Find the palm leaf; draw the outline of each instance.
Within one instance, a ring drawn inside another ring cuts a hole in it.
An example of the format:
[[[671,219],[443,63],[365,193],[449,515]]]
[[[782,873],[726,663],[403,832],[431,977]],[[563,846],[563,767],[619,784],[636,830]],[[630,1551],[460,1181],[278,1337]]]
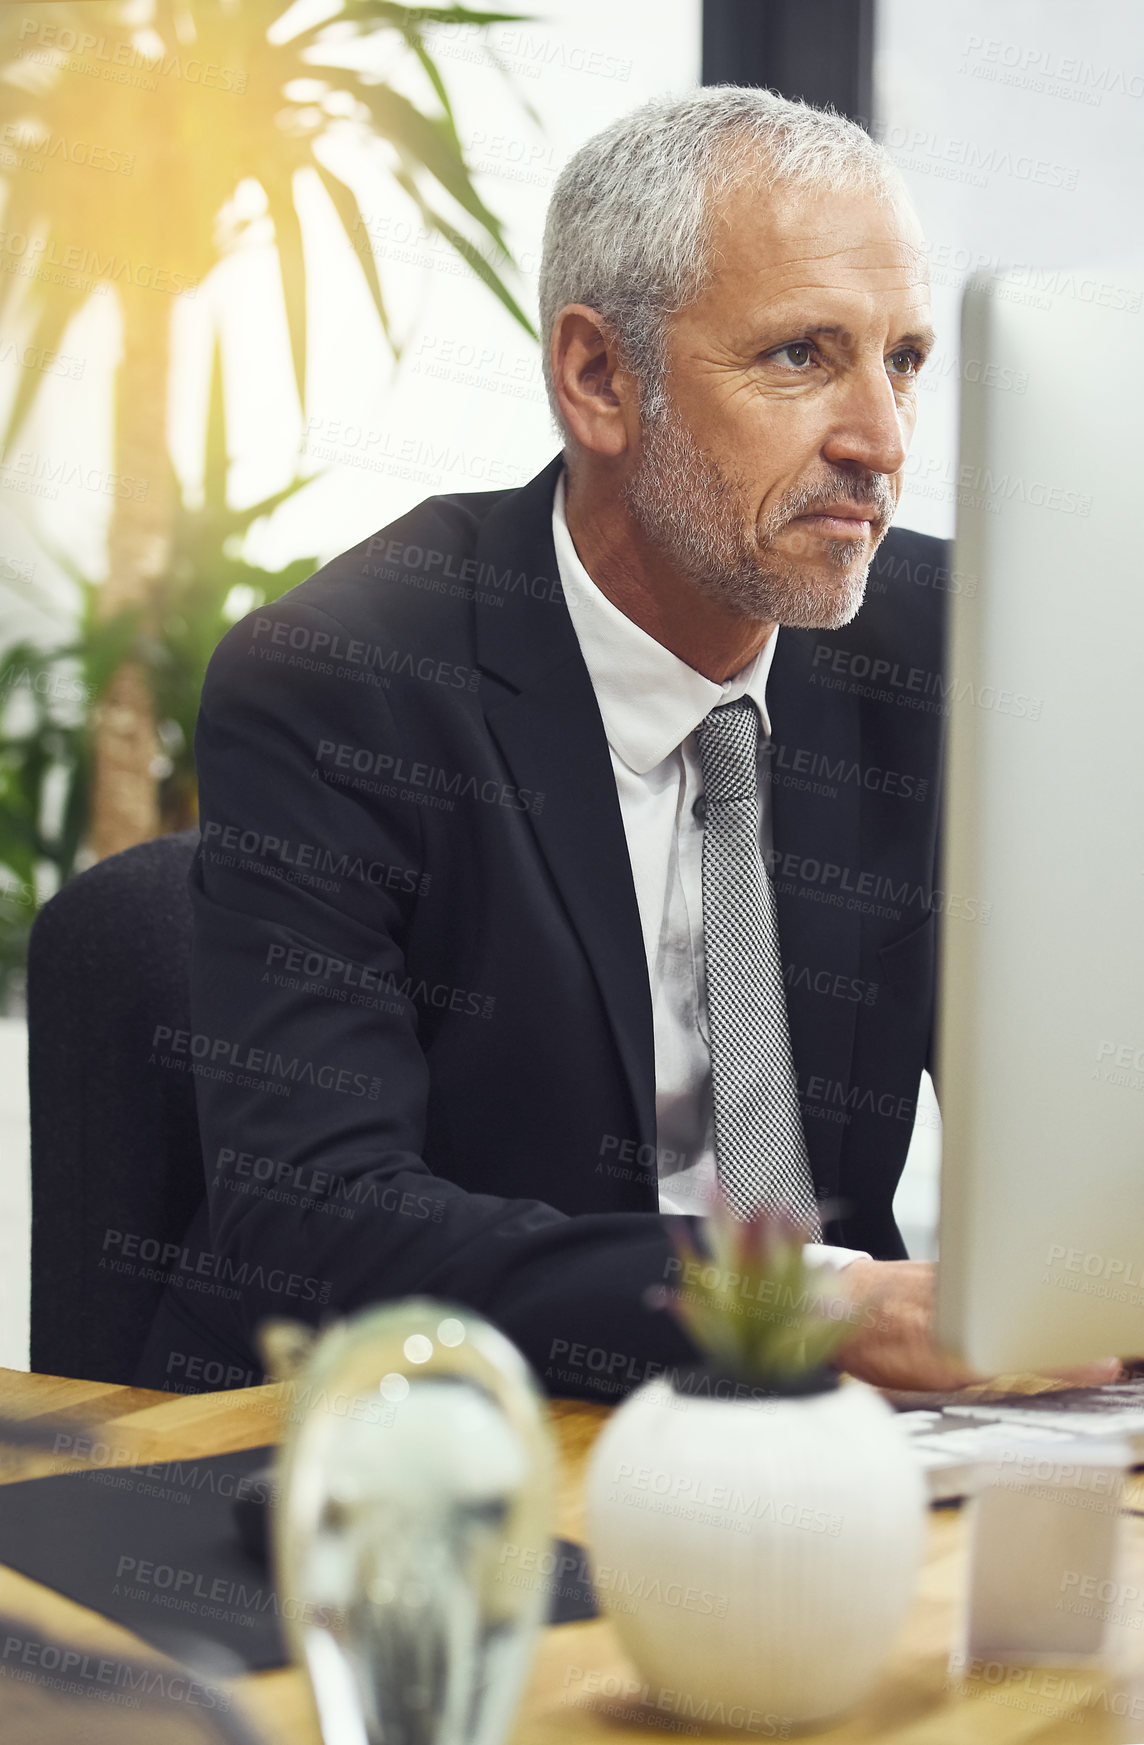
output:
[[[402,5],[393,0],[343,0],[343,10],[348,17],[356,14],[375,17],[397,25],[401,29],[413,26],[430,27],[438,23],[458,23],[485,26],[499,22],[538,22],[540,15],[528,15],[512,12],[477,10],[461,5],[449,5],[431,9],[427,7]]]
[[[291,48],[309,48],[332,26],[348,22],[354,25],[358,35],[374,35],[381,28],[395,28],[404,34],[432,28],[435,24],[458,24],[486,27],[496,23],[528,23],[540,21],[540,16],[503,11],[479,10],[460,5],[435,7],[402,5],[394,0],[344,0],[338,13],[300,32],[289,40]]]
[[[254,177],[263,187],[274,228],[294,376],[304,416],[308,360],[306,260],[292,172],[312,165],[352,243],[361,234],[362,210],[355,189],[319,159],[325,141],[345,125],[339,117],[290,129],[299,105],[283,93],[293,78],[320,77],[361,104],[361,133],[393,147],[400,183],[428,224],[462,258],[529,334],[535,330],[500,276],[501,257],[511,263],[500,220],[477,193],[460,141],[448,90],[432,56],[432,26],[526,23],[535,15],[446,4],[434,10],[382,0],[343,0],[339,13],[282,41],[269,42],[266,29],[286,12],[286,0],[152,0],[148,23],[170,55],[243,70],[246,93],[219,96],[201,147],[208,96],[176,75],[160,74],[158,96],[108,88],[62,56],[56,65],[14,64],[27,42],[26,19],[15,7],[0,7],[0,122],[37,123],[53,137],[92,138],[107,121],[113,94],[116,144],[136,155],[135,179],[85,174],[37,153],[34,171],[0,176],[4,229],[34,237],[56,252],[74,248],[88,278],[73,286],[22,273],[0,283],[0,318],[32,343],[52,351],[102,273],[113,295],[127,290],[122,265],[142,259],[201,281],[216,258],[215,222],[243,177]],[[216,344],[212,359],[201,507],[189,512],[175,490],[169,556],[149,604],[101,618],[101,591],[61,552],[45,548],[80,591],[81,624],[67,646],[46,652],[26,646],[29,666],[58,676],[76,664],[91,697],[100,697],[125,657],[144,661],[160,720],[174,719],[189,733],[206,656],[228,624],[227,594],[240,583],[256,598],[272,598],[308,575],[318,560],[305,557],[273,574],[228,555],[225,545],[310,482],[297,476],[280,491],[240,511],[227,507],[228,463],[221,366]],[[74,865],[91,799],[92,726],[37,693],[27,733],[20,721],[0,742],[0,860],[27,884],[45,859],[65,878]],[[397,32],[429,83],[429,112],[358,68],[336,65],[334,25],[341,23],[360,44]],[[36,6],[37,20],[127,41],[135,22],[122,0]],[[40,372],[22,373],[0,433],[2,456],[36,404]],[[399,355],[376,256],[358,249],[377,320],[395,357]],[[44,784],[67,772],[63,812],[45,820]],[[26,918],[11,919],[0,914],[0,983],[10,943],[26,929]],[[168,367],[162,322],[141,343],[154,348],[156,377]],[[148,408],[141,426],[163,464],[162,424]],[[139,198],[160,164],[161,209]],[[175,780],[193,786],[189,745],[176,759]],[[176,139],[192,142],[179,156],[170,149]],[[135,415],[120,399],[117,419]],[[486,235],[499,253],[481,253]]]
[[[294,372],[302,415],[306,414],[306,364],[307,342],[306,317],[306,272],[301,227],[293,196],[292,177],[282,173],[268,161],[261,166],[258,175],[266,194],[275,231]]]
[[[30,329],[23,344],[42,348],[47,352],[55,351],[69,322],[81,306],[87,295],[66,286],[50,284],[43,285],[36,303],[29,300]],[[21,370],[16,392],[0,427],[0,459],[6,454],[32,408],[44,379],[43,371],[27,368]],[[5,304],[5,318],[12,317],[12,293]],[[13,234],[20,221],[18,212],[7,227]]]
[[[491,265],[474,245],[439,213],[428,204],[410,175],[399,168],[393,172],[394,178],[416,203],[427,226],[437,230],[466,261],[477,275],[493,292],[513,317],[533,339],[539,338],[536,329]]]
[[[417,58],[426,74],[441,105],[450,130],[451,137],[460,150],[455,117],[445,84],[417,29],[403,29],[402,33],[407,46]]]
[[[387,340],[395,356],[399,355],[400,349],[393,338],[375,261],[357,196],[350,187],[315,158],[314,166],[333,204],[352,247],[359,260],[376,310]],[[358,248],[354,242],[354,234],[360,231],[366,238],[364,247]]]
[[[401,94],[384,85],[371,85],[359,77],[353,81],[354,92],[369,108],[376,132],[395,145],[406,160],[429,172],[469,215],[476,219],[503,250],[504,242],[500,220],[486,207],[473,186],[463,154],[449,123],[425,115]]]
[[[204,455],[203,490],[204,504],[214,509],[225,508],[229,467],[227,448],[221,348],[219,335],[216,329],[212,350]]]

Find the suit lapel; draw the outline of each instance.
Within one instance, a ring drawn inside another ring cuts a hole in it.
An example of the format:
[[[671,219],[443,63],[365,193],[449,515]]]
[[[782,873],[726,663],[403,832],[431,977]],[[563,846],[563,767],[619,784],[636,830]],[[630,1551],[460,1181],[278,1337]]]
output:
[[[486,720],[517,785],[544,793],[543,809],[526,817],[593,971],[630,1087],[640,1145],[656,1145],[654,1042],[651,999],[640,919],[611,759],[595,695],[560,587],[551,530],[552,496],[562,460],[559,456],[522,489],[499,502],[484,520],[476,545],[479,577],[495,572],[500,605],[482,601],[480,583],[476,608],[477,664],[495,683],[484,686]]]

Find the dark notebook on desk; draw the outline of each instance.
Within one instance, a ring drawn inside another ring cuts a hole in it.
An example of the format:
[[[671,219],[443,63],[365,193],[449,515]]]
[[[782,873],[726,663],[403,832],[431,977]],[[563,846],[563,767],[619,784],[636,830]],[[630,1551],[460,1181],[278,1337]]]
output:
[[[201,1661],[209,1648],[221,1648],[252,1672],[288,1664],[277,1593],[264,1556],[257,1552],[257,1524],[245,1507],[268,1493],[262,1474],[275,1450],[263,1447],[206,1458],[127,1468],[109,1468],[0,1485],[0,1562],[121,1624],[157,1648],[178,1658]],[[565,1623],[597,1615],[583,1549],[565,1541],[556,1541],[556,1575],[537,1578],[549,1591],[551,1623]]]

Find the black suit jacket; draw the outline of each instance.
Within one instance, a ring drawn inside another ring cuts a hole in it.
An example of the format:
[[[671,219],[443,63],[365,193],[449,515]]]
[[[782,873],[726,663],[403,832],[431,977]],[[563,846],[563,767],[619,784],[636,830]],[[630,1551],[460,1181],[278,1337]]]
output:
[[[560,590],[549,521],[560,456],[520,490],[434,497],[230,630],[209,664],[196,739],[203,841],[194,869],[193,1033],[157,1037],[159,1061],[196,1075],[209,1201],[179,1261],[185,1287],[167,1293],[138,1379],[157,1385],[209,1385],[204,1353],[228,1362],[231,1379],[258,1380],[251,1330],[267,1314],[309,1318],[415,1292],[475,1306],[510,1334],[554,1392],[609,1396],[690,1355],[675,1321],[644,1298],[672,1277],[672,1220],[657,1213],[653,1027],[647,967],[619,803],[596,698]],[[795,1062],[816,1191],[835,1208],[825,1237],[889,1258],[904,1253],[891,1211],[931,1037],[934,969],[934,877],[941,725],[943,547],[925,536],[893,530],[878,554],[859,618],[839,633],[781,630],[769,684],[774,870]]]

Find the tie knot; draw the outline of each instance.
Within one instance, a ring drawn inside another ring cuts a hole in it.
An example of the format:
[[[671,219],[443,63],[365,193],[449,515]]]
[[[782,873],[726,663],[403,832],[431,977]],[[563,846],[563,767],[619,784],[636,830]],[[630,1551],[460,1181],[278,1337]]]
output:
[[[757,791],[757,746],[759,719],[757,706],[748,695],[734,701],[714,708],[697,727],[697,733],[707,807],[756,797]]]

